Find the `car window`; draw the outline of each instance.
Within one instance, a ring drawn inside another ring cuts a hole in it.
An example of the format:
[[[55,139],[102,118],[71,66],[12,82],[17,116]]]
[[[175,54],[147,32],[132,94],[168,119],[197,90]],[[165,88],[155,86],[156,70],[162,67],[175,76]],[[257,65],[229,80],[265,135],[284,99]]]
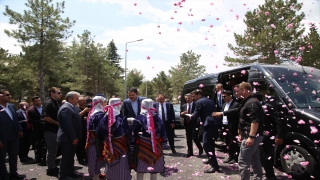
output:
[[[310,77],[312,78],[293,78],[279,79],[277,80],[279,84],[290,99],[291,101],[301,108],[320,108],[320,79],[318,78],[314,78]]]

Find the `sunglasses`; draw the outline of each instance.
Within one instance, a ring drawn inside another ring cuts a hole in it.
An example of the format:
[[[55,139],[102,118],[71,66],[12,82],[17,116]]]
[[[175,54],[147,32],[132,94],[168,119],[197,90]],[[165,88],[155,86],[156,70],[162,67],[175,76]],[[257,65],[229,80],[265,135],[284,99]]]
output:
[[[222,98],[226,98],[228,96],[222,96]]]
[[[11,96],[11,94],[6,94],[3,96]]]
[[[61,92],[56,92],[57,94],[61,94]]]

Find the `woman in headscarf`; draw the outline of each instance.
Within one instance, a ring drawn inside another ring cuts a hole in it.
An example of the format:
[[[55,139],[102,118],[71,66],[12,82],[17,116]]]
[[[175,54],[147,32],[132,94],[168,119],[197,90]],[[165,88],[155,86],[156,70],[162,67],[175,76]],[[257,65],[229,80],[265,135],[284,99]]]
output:
[[[100,169],[105,166],[105,162],[102,155],[103,144],[99,139],[96,131],[98,126],[99,125],[101,120],[105,117],[105,113],[103,109],[106,104],[106,98],[102,95],[96,95],[92,100],[92,108],[88,115],[87,126],[87,136],[85,149],[87,150],[88,162],[88,170],[90,177],[91,175],[92,180],[100,180],[99,176],[104,176],[101,173]]]
[[[128,142],[127,133],[130,133],[129,128],[127,118],[120,114],[121,106],[121,102],[120,98],[111,98],[109,101],[109,105],[103,109],[107,112],[107,116],[100,122],[98,129],[99,138],[104,142],[103,155],[106,161],[105,172],[107,180],[131,180],[131,171],[129,168],[127,152],[128,148]]]
[[[161,143],[166,135],[165,132],[165,128],[163,123],[161,119],[157,116],[153,107],[153,100],[149,99],[144,99],[141,104],[141,113],[129,124],[132,124],[132,133],[137,144],[137,151],[136,155],[138,159],[137,164],[135,170],[137,173],[137,180],[143,180],[144,173],[150,173],[150,180],[157,180],[157,173],[164,172],[164,160],[163,151],[161,147]]]

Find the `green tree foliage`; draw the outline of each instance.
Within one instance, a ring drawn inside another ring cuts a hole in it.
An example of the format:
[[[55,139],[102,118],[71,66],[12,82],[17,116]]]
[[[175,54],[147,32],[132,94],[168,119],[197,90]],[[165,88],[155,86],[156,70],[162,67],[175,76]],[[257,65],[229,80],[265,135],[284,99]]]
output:
[[[166,75],[164,71],[161,71],[160,73],[156,75],[157,76],[152,79],[152,85],[154,92],[153,90],[152,94],[155,98],[160,93],[165,95],[167,99],[168,98],[170,99],[172,98],[171,83],[168,75]]]
[[[153,93],[154,87],[153,89],[152,82],[153,81],[143,81],[141,85],[139,87],[139,95],[143,96],[148,98],[155,99],[156,96]]]
[[[129,71],[127,75],[127,86],[126,88],[127,90],[131,88],[131,87],[135,87],[137,88],[142,84],[144,77],[144,76],[141,72],[136,69],[133,69]]]
[[[67,53],[68,65],[70,65],[70,71],[69,69],[71,75],[68,79],[62,86],[70,89],[79,91],[87,95],[94,95],[98,93],[102,93],[110,96],[113,94],[119,94],[119,77],[114,78],[116,74],[120,74],[118,68],[113,65],[108,59],[106,55],[108,51],[103,45],[99,43],[95,43],[89,31],[85,30],[83,34],[78,35],[78,39],[74,39],[71,46],[67,48]]]
[[[63,19],[61,15],[64,11],[64,2],[60,3],[56,3],[56,7],[52,4],[52,0],[27,0],[29,1],[25,4],[28,9],[21,14],[12,10],[7,6],[5,10],[4,15],[9,17],[9,23],[12,24],[18,25],[19,29],[10,31],[5,30],[5,33],[10,37],[16,38],[24,51],[29,51],[29,52],[28,57],[33,56],[32,61],[36,61],[37,65],[35,70],[38,74],[38,81],[41,100],[45,101],[45,81],[50,82],[52,76],[46,73],[51,73],[55,70],[61,68],[59,62],[63,61],[62,48],[63,48],[62,41],[69,37],[72,32],[68,30],[74,25],[75,21],[70,21],[69,18]],[[28,46],[33,46],[33,52],[28,50]],[[25,60],[30,60],[29,58]]]
[[[120,61],[122,58],[120,56],[117,52],[118,49],[117,48],[115,45],[114,40],[111,40],[109,44],[107,46],[107,56],[106,54],[107,59],[111,62],[111,64],[118,68],[122,72],[123,70],[120,65]]]
[[[281,62],[281,59],[288,59],[292,56],[297,56],[299,53],[299,47],[302,43],[302,39],[301,36],[305,30],[301,22],[305,16],[304,12],[298,14],[302,6],[302,3],[297,3],[297,0],[265,0],[265,3],[252,11],[248,11],[245,15],[245,18],[244,22],[247,27],[243,35],[234,33],[234,35],[237,46],[233,46],[232,44],[228,44],[228,47],[233,51],[236,56],[235,58],[226,56],[225,59],[229,66],[251,63],[256,62],[272,64]]]
[[[23,97],[26,96],[30,96],[35,95],[36,88],[32,85],[36,84],[37,80],[32,69],[25,59],[25,57],[18,54],[9,54],[7,50],[0,48],[0,67],[1,71],[0,78],[0,88],[4,88],[9,90],[13,97],[13,101],[17,100],[20,102]]]
[[[320,69],[320,36],[318,30],[315,25],[316,24],[312,24],[310,28],[310,32],[308,34],[305,39],[305,45],[301,47],[300,48],[300,49],[303,48],[302,60],[300,63],[301,65],[314,67]]]
[[[189,80],[192,79],[200,77],[204,75],[205,75],[205,66],[203,65],[199,65],[199,60],[201,56],[191,51],[187,51],[187,53],[183,53],[180,57],[180,62],[175,66],[170,68],[169,72],[171,85],[172,97],[176,98],[180,95],[183,88],[184,83]]]

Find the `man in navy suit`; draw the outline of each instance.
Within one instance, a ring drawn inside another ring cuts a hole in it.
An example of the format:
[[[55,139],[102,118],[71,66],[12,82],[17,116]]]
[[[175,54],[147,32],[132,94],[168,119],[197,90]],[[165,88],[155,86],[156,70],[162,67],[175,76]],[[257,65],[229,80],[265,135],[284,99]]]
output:
[[[25,163],[31,163],[32,158],[28,157],[29,150],[31,145],[31,142],[32,132],[30,127],[28,127],[26,111],[29,107],[29,104],[26,102],[20,102],[19,105],[20,109],[16,111],[18,116],[18,119],[22,128],[23,132],[23,137],[19,139],[19,154],[20,162]]]
[[[66,94],[66,103],[61,106],[58,112],[58,116],[59,128],[57,136],[57,140],[60,144],[62,156],[60,163],[59,180],[70,178],[78,178],[83,176],[78,174],[74,171],[74,157],[76,152],[76,148],[78,143],[82,138],[82,133],[81,118],[78,110],[76,106],[78,102],[80,94],[74,91],[71,91]]]
[[[124,100],[123,105],[123,115],[128,118],[134,118],[138,115],[140,114],[141,108],[141,103],[144,98],[145,100],[145,98],[138,96],[138,92],[137,88],[132,88],[128,90],[128,99]]]
[[[172,151],[172,154],[176,154],[176,151],[174,145],[174,135],[175,119],[175,115],[173,107],[174,106],[170,103],[165,102],[165,97],[163,94],[159,94],[158,97],[158,101],[160,101],[153,104],[155,105],[153,105],[157,112],[159,117],[164,123],[166,131],[168,142],[169,140],[169,144]]]
[[[17,172],[17,159],[19,147],[19,138],[23,137],[22,127],[20,126],[15,106],[12,104],[8,104],[11,100],[11,96],[8,90],[0,89],[0,146],[0,176],[2,180],[9,180],[9,177],[12,179],[23,179],[26,177],[23,175],[19,175]],[[6,162],[6,154],[8,154],[9,158],[10,175],[8,176],[8,174],[5,162]]]
[[[189,93],[185,95],[185,99],[187,103],[182,105],[181,112],[181,117],[185,118],[184,119],[184,124],[186,132],[187,147],[188,147],[187,153],[187,157],[193,156],[193,146],[192,139],[194,142],[199,150],[199,155],[202,155],[203,153],[203,149],[199,139],[198,136],[199,122],[195,121],[191,121],[189,116],[185,115],[188,114],[193,114],[195,109],[195,103],[192,98],[192,95]]]
[[[237,141],[236,137],[238,134],[238,126],[239,122],[238,109],[239,104],[235,99],[232,92],[227,90],[222,93],[222,96],[225,102],[222,107],[223,112],[214,112],[211,116],[218,117],[223,117],[223,131],[225,134],[225,141],[228,148],[229,158],[222,162],[232,164],[238,161],[238,156],[240,148],[237,143]]]
[[[203,147],[208,158],[208,162],[204,162],[204,164],[210,164],[211,166],[212,167],[204,171],[206,173],[212,173],[219,172],[219,167],[215,154],[215,147],[214,149],[215,141],[216,137],[217,139],[218,133],[218,129],[220,125],[221,127],[222,122],[218,119],[212,117],[211,114],[216,111],[216,107],[215,106],[214,101],[203,96],[203,91],[199,89],[195,89],[197,90],[192,91],[192,97],[195,102],[196,100],[195,107],[196,105],[195,110],[191,117],[191,121],[196,121],[200,117],[201,123],[204,130],[203,139]]]

